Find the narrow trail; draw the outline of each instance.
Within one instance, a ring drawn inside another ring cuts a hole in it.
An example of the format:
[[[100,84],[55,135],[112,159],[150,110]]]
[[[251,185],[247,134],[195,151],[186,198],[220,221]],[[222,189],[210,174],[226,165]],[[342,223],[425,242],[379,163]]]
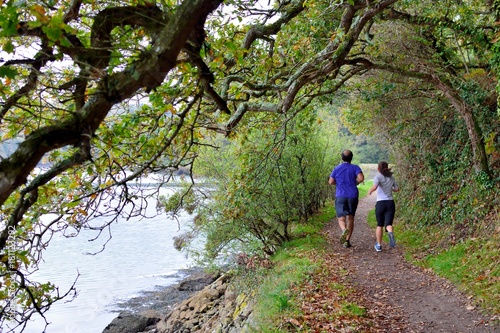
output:
[[[472,304],[470,300],[447,281],[433,274],[409,263],[403,257],[402,246],[398,245],[390,250],[387,243],[383,243],[383,252],[376,252],[374,248],[375,240],[375,231],[367,225],[367,213],[375,207],[376,195],[361,198],[358,207],[353,234],[351,240],[352,247],[347,249],[342,247],[339,242],[340,230],[335,219],[328,225],[326,231],[334,251],[338,253],[345,258],[346,268],[349,272],[349,279],[357,290],[364,294],[377,307],[375,311],[380,321],[390,324],[382,325],[388,328],[382,332],[405,332],[426,333],[430,332],[463,333],[467,332],[482,333],[500,332],[500,327],[492,325]],[[392,329],[390,323],[398,321],[398,329]],[[394,231],[397,241],[397,222]]]

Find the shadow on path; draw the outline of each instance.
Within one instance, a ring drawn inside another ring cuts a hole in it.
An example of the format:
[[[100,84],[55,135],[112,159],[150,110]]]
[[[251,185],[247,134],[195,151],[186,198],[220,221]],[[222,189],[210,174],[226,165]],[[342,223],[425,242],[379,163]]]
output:
[[[357,289],[361,290],[378,308],[374,310],[381,321],[393,317],[402,318],[407,328],[406,332],[435,332],[457,333],[467,332],[482,333],[500,332],[500,326],[494,326],[474,307],[469,299],[455,288],[452,284],[430,272],[410,264],[405,260],[400,244],[391,250],[387,243],[383,243],[383,252],[376,252],[374,248],[375,240],[375,231],[367,225],[367,213],[375,207],[376,194],[361,199],[358,207],[354,230],[351,240],[352,247],[348,249],[342,247],[339,242],[340,230],[336,221],[332,221],[327,228],[327,233],[335,252],[345,254],[351,281]],[[398,228],[396,222],[394,232],[397,241]]]

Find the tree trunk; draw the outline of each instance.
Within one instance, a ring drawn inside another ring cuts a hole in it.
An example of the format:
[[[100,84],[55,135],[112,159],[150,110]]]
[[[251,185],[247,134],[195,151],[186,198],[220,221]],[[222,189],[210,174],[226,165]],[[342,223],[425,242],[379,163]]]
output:
[[[442,91],[456,110],[457,110],[464,120],[467,128],[473,154],[473,161],[474,167],[477,172],[485,172],[488,176],[492,176],[490,172],[485,148],[480,127],[479,126],[473,113],[472,107],[466,103],[454,89],[447,85],[438,78],[433,76],[433,82],[438,90]]]

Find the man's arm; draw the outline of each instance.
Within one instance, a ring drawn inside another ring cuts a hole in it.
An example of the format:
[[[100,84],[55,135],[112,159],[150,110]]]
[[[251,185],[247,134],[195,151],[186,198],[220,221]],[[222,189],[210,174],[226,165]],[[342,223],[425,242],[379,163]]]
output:
[[[329,184],[332,185],[336,185],[336,180],[334,178],[330,177],[329,180]]]
[[[363,182],[364,180],[364,175],[361,171],[357,176],[356,180],[357,182],[357,184],[359,184]]]

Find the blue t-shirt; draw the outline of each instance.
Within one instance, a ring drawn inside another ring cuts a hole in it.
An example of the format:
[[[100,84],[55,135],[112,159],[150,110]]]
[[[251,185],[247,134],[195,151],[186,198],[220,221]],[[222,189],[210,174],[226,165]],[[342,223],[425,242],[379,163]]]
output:
[[[356,179],[358,174],[362,172],[361,168],[357,165],[349,163],[342,163],[334,168],[330,176],[330,177],[335,179],[336,183],[336,197],[358,198],[359,192],[357,187],[357,183]]]

